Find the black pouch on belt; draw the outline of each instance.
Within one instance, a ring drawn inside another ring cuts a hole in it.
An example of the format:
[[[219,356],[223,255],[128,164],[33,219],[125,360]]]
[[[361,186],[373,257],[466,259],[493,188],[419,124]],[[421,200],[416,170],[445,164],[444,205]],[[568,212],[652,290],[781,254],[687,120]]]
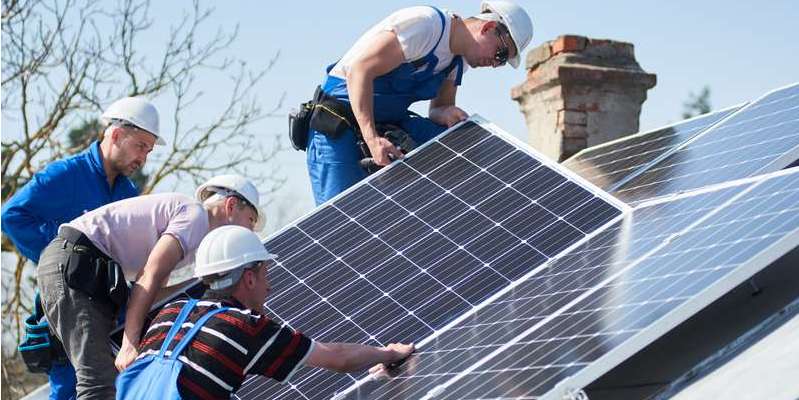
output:
[[[77,230],[69,227],[60,227],[59,236],[63,240],[63,249],[69,249],[69,255],[63,270],[64,280],[68,287],[83,293],[96,301],[112,303],[116,312],[127,300],[129,290],[120,266],[93,244],[84,234]]]
[[[80,291],[94,299],[103,300],[108,300],[107,274],[108,266],[106,260],[93,254],[90,248],[82,245],[74,245],[67,264],[64,271],[65,277],[65,281],[70,288]]]
[[[304,151],[307,149],[308,136],[311,116],[314,108],[312,102],[301,103],[299,110],[292,110],[289,114],[289,137],[291,145],[295,150]]]
[[[292,110],[289,114],[289,138],[292,146],[295,150],[304,151],[307,149],[309,130],[311,127],[311,121],[315,106],[320,102],[324,94],[320,86],[316,87],[312,100],[304,103],[301,103],[299,109]]]
[[[119,309],[125,306],[129,297],[130,289],[120,265],[113,261],[108,261],[107,278],[107,284],[108,296],[112,303]]]
[[[81,291],[92,298],[102,301],[110,301],[115,307],[116,311],[126,304],[130,290],[121,268],[117,263],[112,260],[91,254],[87,246],[75,245],[65,270],[65,281],[70,288]]]
[[[329,137],[335,139],[339,137],[348,129],[353,129],[357,135],[358,126],[349,104],[334,97],[327,95],[321,91],[319,102],[315,105],[310,122],[310,128],[323,133]]]

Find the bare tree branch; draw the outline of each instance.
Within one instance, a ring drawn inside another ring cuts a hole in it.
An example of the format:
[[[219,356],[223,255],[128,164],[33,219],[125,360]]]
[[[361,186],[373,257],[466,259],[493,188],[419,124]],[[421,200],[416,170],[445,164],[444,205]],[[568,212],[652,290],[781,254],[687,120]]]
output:
[[[161,110],[162,121],[170,120],[174,128],[166,135],[169,146],[156,150],[147,163],[148,180],[143,190],[144,194],[177,181],[198,183],[215,174],[235,172],[250,177],[266,194],[277,191],[286,181],[272,161],[284,149],[275,136],[251,130],[255,122],[275,115],[282,107],[282,97],[266,110],[253,92],[279,58],[277,53],[264,67],[253,68],[227,51],[237,38],[239,28],[223,29],[213,25],[214,10],[195,0],[186,8],[182,18],[170,26],[159,26],[163,21],[150,18],[150,0],[118,0],[114,3],[85,0],[2,0],[2,109],[4,124],[0,168],[2,183],[2,202],[8,200],[41,168],[52,161],[79,152],[91,143],[94,133],[71,144],[68,138],[71,128],[95,120],[105,106],[124,96],[140,95],[152,98],[164,97],[175,104],[170,113]],[[23,278],[30,275],[30,266],[6,237],[2,237],[2,252],[16,252],[16,264],[4,270],[3,326],[19,334],[21,317],[30,310],[32,282]],[[209,74],[230,75],[227,93],[206,93],[200,86]],[[217,108],[198,112],[206,95],[217,101]],[[158,46],[149,37],[154,30],[165,33]]]

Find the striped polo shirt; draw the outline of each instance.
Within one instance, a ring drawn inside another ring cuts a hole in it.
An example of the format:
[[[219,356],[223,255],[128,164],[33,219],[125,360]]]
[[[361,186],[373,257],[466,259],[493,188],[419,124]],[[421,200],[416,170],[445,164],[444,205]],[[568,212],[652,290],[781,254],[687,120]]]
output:
[[[232,299],[220,300],[205,296],[197,305],[168,348],[167,355],[197,320],[210,310],[225,306],[231,308],[212,317],[201,329],[179,357],[184,364],[178,380],[178,386],[182,397],[186,399],[229,399],[231,394],[237,391],[247,376],[253,374],[262,375],[282,382],[287,381],[304,362],[312,350],[313,341],[302,334],[286,326],[282,326],[265,316],[258,314]],[[167,304],[154,319],[141,343],[139,358],[158,353],[165,337],[183,306],[188,302],[184,299]]]

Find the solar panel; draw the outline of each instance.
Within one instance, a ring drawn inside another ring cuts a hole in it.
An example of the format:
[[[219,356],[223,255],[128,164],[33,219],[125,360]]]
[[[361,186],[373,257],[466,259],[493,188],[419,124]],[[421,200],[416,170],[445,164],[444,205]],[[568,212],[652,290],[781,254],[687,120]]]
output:
[[[585,149],[562,163],[602,189],[611,192],[621,183],[644,170],[649,163],[685,142],[741,108],[741,104],[733,107],[699,116],[655,130],[626,137],[600,145]]]
[[[524,148],[487,121],[474,117],[411,153],[404,161],[393,164],[315,210],[307,217],[275,234],[264,243],[270,251],[279,254],[278,265],[269,272],[274,290],[266,304],[271,315],[319,341],[343,341],[385,345],[391,342],[418,342],[454,322],[456,318],[471,311],[535,267],[561,254],[622,214],[623,204],[592,187],[570,171]],[[358,377],[305,368],[296,374],[289,385],[279,385],[259,376],[250,380],[235,394],[242,399],[269,398],[324,398],[355,383]]]
[[[799,168],[765,177],[693,192],[669,200],[646,203],[635,209],[626,221],[615,223],[566,255],[531,273],[521,282],[467,319],[441,333],[435,340],[425,343],[404,373],[388,382],[361,382],[360,387],[349,389],[347,398],[391,399],[444,398],[543,398],[560,399],[570,392],[579,390],[788,251],[799,245]]]
[[[633,203],[647,199],[713,184],[775,171],[789,166],[799,158],[799,83],[767,94],[736,112],[712,128],[697,136],[663,158],[657,161],[644,172],[614,191],[621,199]]]

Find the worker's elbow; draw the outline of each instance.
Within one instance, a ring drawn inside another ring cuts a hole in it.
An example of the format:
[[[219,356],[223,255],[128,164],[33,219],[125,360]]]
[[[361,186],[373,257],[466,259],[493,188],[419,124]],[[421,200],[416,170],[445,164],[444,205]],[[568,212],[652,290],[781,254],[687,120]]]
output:
[[[136,284],[149,293],[154,293],[165,285],[169,276],[169,271],[153,270],[149,270],[145,269],[141,274],[136,281]]]
[[[346,74],[346,78],[348,85],[348,87],[350,83],[362,84],[364,82],[373,81],[376,76],[373,69],[365,62],[354,62],[349,68]]]

